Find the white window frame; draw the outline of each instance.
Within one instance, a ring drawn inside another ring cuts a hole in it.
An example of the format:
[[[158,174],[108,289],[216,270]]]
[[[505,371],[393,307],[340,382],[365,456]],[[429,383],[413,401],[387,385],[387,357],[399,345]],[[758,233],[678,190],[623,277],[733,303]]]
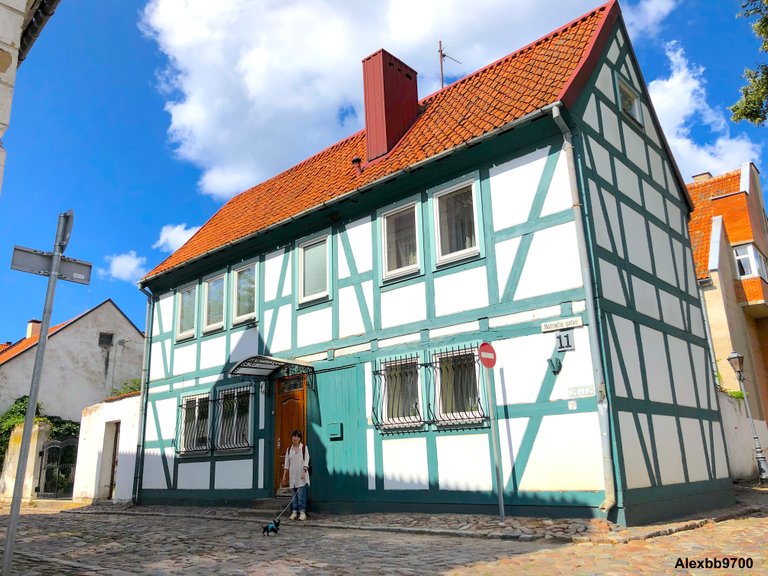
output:
[[[330,234],[326,233],[303,242],[298,245],[297,249],[298,253],[297,257],[298,261],[298,284],[297,289],[298,299],[298,303],[302,304],[328,298],[330,294],[331,268],[330,239]],[[326,283],[324,291],[309,295],[304,295],[304,249],[323,243],[324,242],[326,257]]]
[[[381,229],[382,279],[389,280],[421,271],[421,244],[419,220],[419,203],[414,200],[398,206],[380,214]],[[387,243],[387,228],[386,223],[388,217],[393,216],[410,209],[413,209],[416,245],[416,263],[392,270],[388,270]]]
[[[735,262],[735,270],[737,277],[741,279],[759,277],[768,283],[768,263],[765,256],[760,252],[754,244],[750,243],[732,246]],[[749,264],[750,272],[743,275],[739,274],[738,265],[740,261],[745,261]],[[739,254],[736,252],[744,248],[745,254]]]
[[[176,317],[176,334],[177,340],[187,339],[195,336],[195,333],[197,321],[197,284],[192,284],[183,287],[177,290],[176,299],[177,310]],[[188,292],[191,292],[193,296],[193,311],[192,326],[190,329],[182,331],[181,324],[183,305],[182,307],[183,295]]]
[[[439,352],[432,354],[433,362],[436,366],[435,391],[435,400],[437,411],[439,425],[454,425],[464,423],[473,423],[483,420],[483,413],[478,409],[466,411],[446,411],[443,406],[442,396],[443,386],[441,368],[441,364],[444,359],[452,357],[468,356],[473,355],[473,368],[475,376],[475,387],[476,399],[481,402],[483,401],[483,394],[481,388],[480,372],[475,353],[471,350]]]
[[[636,90],[632,87],[630,83],[626,81],[621,77],[617,75],[617,105],[621,113],[635,121],[638,125],[643,126],[643,117],[640,96]],[[632,105],[629,111],[624,110],[622,103],[622,94],[625,93],[633,98]]]
[[[232,320],[233,324],[239,323],[256,318],[258,310],[258,267],[256,261],[255,262],[236,268],[232,271]],[[254,282],[254,311],[241,315],[237,315],[239,300],[238,282],[239,274],[249,269],[253,270]]]
[[[381,370],[385,385],[381,398],[382,416],[383,423],[385,427],[402,427],[421,426],[424,422],[424,406],[421,387],[421,370],[418,356],[413,358],[395,359],[382,361],[380,370]],[[388,378],[386,374],[387,370],[393,367],[412,363],[416,365],[417,408],[419,416],[414,415],[402,416],[391,416],[388,412]]]
[[[203,331],[208,332],[222,328],[223,328],[226,315],[226,275],[222,273],[203,280]],[[221,300],[222,310],[220,321],[209,324],[208,322],[209,300],[209,288],[212,283],[219,280],[222,280]]]
[[[223,388],[217,391],[217,400],[216,405],[220,412],[218,416],[218,428],[216,438],[216,446],[217,450],[244,450],[252,447],[252,434],[254,411],[254,391],[253,386],[241,386],[243,385]],[[233,412],[237,421],[237,409],[238,405],[237,400],[239,393],[244,393],[248,395],[248,409],[246,427],[246,446],[224,447],[220,447],[222,443],[222,437],[224,430],[224,396],[234,393],[235,401],[234,412]]]
[[[197,453],[210,451],[211,445],[211,403],[209,394],[197,394],[181,397],[181,411],[180,432],[179,436],[180,444],[180,452],[185,453]],[[192,430],[194,437],[194,441],[191,449],[187,442],[187,402],[195,400],[195,419]],[[206,435],[204,436],[205,444],[198,443],[199,433],[201,429],[199,418],[200,400],[207,402],[207,409],[208,411],[205,423],[205,429]]]
[[[431,193],[435,254],[435,262],[437,266],[475,257],[481,255],[481,236],[482,232],[480,228],[478,183],[475,178],[464,178],[457,183],[436,189]],[[475,246],[443,255],[440,234],[440,219],[439,206],[440,198],[451,194],[465,188],[469,188],[472,196],[473,223]]]

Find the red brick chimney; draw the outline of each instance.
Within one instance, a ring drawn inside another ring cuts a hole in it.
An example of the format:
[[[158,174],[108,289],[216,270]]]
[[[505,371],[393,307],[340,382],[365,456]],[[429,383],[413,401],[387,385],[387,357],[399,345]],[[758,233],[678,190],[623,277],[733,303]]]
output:
[[[41,321],[36,319],[31,319],[33,320],[28,321],[26,334],[26,338],[38,337],[40,333]]]
[[[369,161],[388,153],[412,125],[418,113],[417,72],[386,51],[381,49],[363,60],[364,99],[367,143],[367,157]]]

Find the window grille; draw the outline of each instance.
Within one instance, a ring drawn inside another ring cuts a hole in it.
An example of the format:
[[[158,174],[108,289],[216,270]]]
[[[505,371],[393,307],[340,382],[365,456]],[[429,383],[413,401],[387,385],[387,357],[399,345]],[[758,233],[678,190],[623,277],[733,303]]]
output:
[[[431,398],[429,419],[436,424],[449,426],[482,425],[489,420],[480,389],[480,366],[475,347],[463,347],[444,352],[436,353],[432,356],[432,362],[427,365],[430,381]]]
[[[179,448],[180,452],[204,452],[210,450],[209,420],[210,408],[210,398],[208,394],[184,397],[179,407],[181,411],[181,430]]]
[[[424,423],[420,398],[420,364],[417,357],[413,356],[383,361],[373,373],[373,387],[374,405],[372,409],[372,419],[376,427],[381,430],[420,429]]]
[[[251,384],[234,388],[227,388],[219,391],[216,401],[217,424],[216,429],[216,448],[221,450],[249,448],[252,446],[251,437],[251,413],[253,390]]]

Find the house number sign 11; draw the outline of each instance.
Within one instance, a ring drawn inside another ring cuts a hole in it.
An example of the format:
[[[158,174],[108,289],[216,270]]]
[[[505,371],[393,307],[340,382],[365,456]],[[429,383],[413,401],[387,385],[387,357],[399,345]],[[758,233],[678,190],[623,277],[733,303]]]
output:
[[[556,332],[556,336],[557,348],[558,352],[563,352],[568,351],[575,350],[574,338],[573,334],[573,330],[564,330]]]

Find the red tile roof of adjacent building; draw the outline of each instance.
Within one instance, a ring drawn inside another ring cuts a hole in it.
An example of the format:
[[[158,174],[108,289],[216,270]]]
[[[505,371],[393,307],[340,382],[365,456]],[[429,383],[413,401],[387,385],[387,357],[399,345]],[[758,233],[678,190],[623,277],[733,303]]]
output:
[[[574,102],[591,73],[620,11],[615,0],[607,3],[544,37],[435,93],[419,102],[419,115],[409,130],[388,154],[363,166],[363,172],[358,175],[351,161],[355,157],[366,158],[366,138],[363,130],[337,143],[280,174],[232,198],[191,238],[143,279],[143,283],[166,272],[218,250],[252,237],[259,232],[334,200],[503,127],[549,105],[562,101],[568,106]]]
[[[689,223],[689,231],[697,279],[704,279],[710,277],[708,268],[712,219],[715,215],[713,210],[712,199],[727,194],[738,192],[740,187],[741,170],[736,170],[709,179],[687,184],[688,191],[694,204],[694,208]],[[744,217],[748,219],[746,212]]]
[[[22,339],[9,345],[3,345],[0,348],[0,365],[1,365],[36,345],[39,340],[39,336],[37,335],[31,337]],[[48,332],[49,337],[68,325],[78,318],[79,316],[50,328]]]

